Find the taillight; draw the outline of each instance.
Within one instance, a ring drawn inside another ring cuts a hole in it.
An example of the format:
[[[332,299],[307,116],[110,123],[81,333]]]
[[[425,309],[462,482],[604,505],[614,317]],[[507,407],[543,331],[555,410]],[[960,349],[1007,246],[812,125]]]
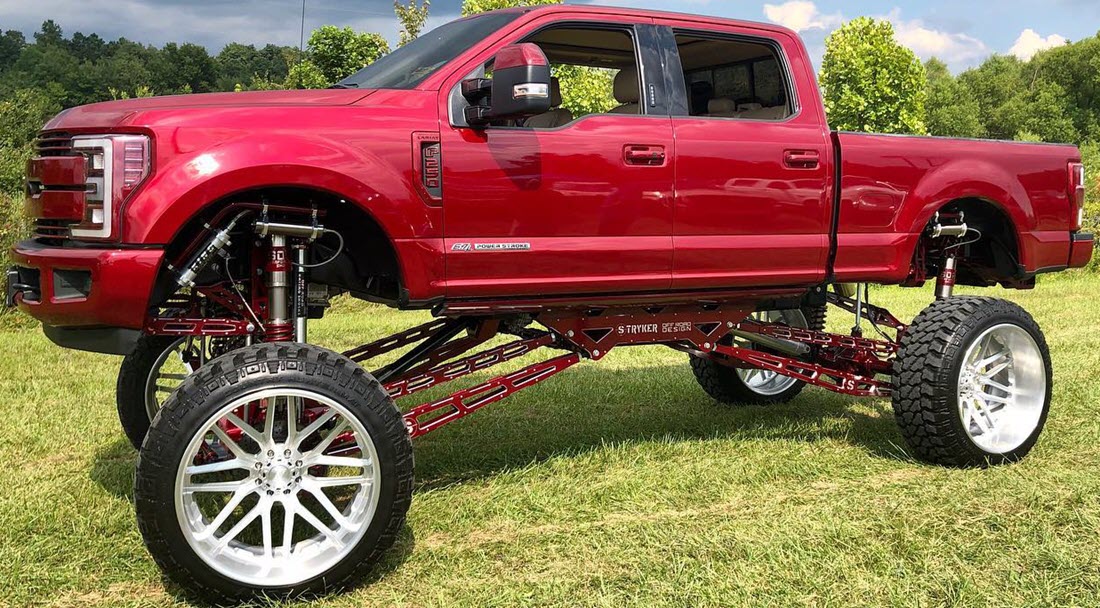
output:
[[[1084,164],[1075,162],[1069,164],[1069,191],[1074,219],[1074,224],[1072,228],[1075,231],[1080,230],[1084,222],[1084,212],[1086,192],[1086,173]]]
[[[73,149],[84,154],[87,159],[88,166],[85,201],[85,216],[82,222],[70,229],[74,238],[87,238],[106,239],[112,236],[121,206],[150,173],[150,142],[148,137],[139,135],[114,135],[110,136],[86,136],[73,138]]]

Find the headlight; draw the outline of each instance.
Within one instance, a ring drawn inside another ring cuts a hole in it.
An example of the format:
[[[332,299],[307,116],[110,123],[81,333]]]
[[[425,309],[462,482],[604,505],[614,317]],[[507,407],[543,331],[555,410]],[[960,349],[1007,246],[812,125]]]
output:
[[[73,138],[73,150],[85,154],[88,165],[85,200],[85,216],[82,222],[70,229],[74,238],[89,238],[106,239],[112,236],[122,205],[150,173],[150,139],[141,135],[115,135],[110,136],[82,136]]]

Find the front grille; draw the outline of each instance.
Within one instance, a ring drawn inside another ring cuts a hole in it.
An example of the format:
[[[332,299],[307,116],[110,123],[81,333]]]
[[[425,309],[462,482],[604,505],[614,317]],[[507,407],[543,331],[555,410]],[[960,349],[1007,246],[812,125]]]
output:
[[[40,156],[65,156],[72,155],[73,151],[71,134],[65,132],[55,131],[41,132],[35,144],[36,153]]]
[[[70,237],[70,228],[71,222],[63,220],[35,219],[34,236],[39,239],[47,241],[53,244],[59,244]]]

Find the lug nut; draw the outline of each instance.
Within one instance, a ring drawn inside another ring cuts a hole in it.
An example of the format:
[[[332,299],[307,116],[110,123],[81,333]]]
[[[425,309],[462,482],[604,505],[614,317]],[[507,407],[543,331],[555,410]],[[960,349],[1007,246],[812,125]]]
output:
[[[271,490],[268,490],[267,493],[268,496],[273,496],[274,494],[275,493]]]
[[[291,453],[291,451],[290,449],[286,449],[285,451],[284,449],[284,456],[286,457],[290,457]]]
[[[255,464],[255,468],[258,470],[262,469],[263,466],[262,463],[258,462]]]
[[[273,457],[274,455],[274,451],[269,449],[267,453],[268,457]]]
[[[302,460],[297,460],[295,465],[299,467],[302,466],[303,462]]]

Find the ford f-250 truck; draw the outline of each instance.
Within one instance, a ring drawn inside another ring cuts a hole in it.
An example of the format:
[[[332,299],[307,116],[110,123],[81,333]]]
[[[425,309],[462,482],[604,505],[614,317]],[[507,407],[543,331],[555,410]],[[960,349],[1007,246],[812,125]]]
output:
[[[216,599],[319,591],[346,585],[375,563],[401,527],[413,493],[411,440],[621,345],[663,344],[685,352],[702,389],[719,402],[767,404],[791,399],[807,384],[855,396],[891,397],[902,435],[918,458],[952,466],[982,466],[1019,460],[1034,446],[1051,405],[1051,363],[1043,335],[1028,313],[1007,301],[953,295],[955,284],[1031,289],[1037,275],[1086,265],[1094,239],[1081,231],[1085,173],[1073,146],[853,134],[830,131],[807,52],[793,31],[769,25],[619,8],[554,6],[493,12],[449,23],[326,90],[216,94],[109,102],[66,110],[45,126],[28,174],[27,209],[35,222],[35,237],[16,246],[7,295],[61,346],[127,355],[117,381],[120,419],[139,452],[135,486],[137,521],[155,561],[187,590]],[[308,344],[307,323],[323,314],[332,294],[344,293],[399,309],[431,309],[436,320],[339,354]],[[603,70],[617,105],[604,113],[575,116],[562,106],[557,71],[570,65]],[[866,300],[868,283],[918,287],[935,280],[935,301],[908,325]],[[397,400],[546,348],[561,353],[423,404],[397,410]],[[824,306],[834,304],[856,319],[850,336],[824,333]]]

